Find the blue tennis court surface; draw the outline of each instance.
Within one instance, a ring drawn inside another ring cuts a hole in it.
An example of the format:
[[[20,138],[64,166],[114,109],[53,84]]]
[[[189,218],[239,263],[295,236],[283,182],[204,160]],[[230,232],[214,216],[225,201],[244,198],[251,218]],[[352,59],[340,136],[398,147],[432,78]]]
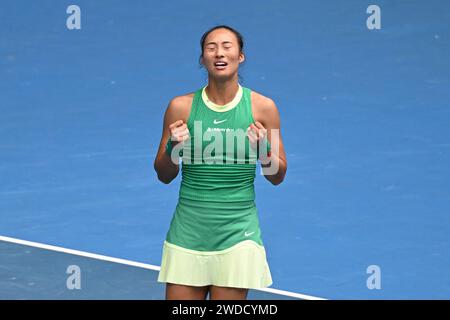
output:
[[[0,267],[1,273],[0,286],[2,290],[2,298],[13,299],[136,299],[165,299],[165,285],[157,282],[158,270],[152,266],[124,261],[108,261],[108,257],[88,257],[75,253],[64,252],[27,245],[19,244],[8,241],[1,241],[0,248],[4,261]],[[248,299],[271,300],[309,298],[316,298],[289,295],[258,290],[249,290]]]
[[[163,241],[177,202],[180,176],[167,186],[159,182],[152,166],[161,135],[164,110],[172,97],[196,90],[207,83],[207,73],[198,66],[200,36],[216,24],[228,24],[244,34],[246,61],[241,68],[241,84],[272,98],[280,111],[281,131],[288,161],[286,180],[274,187],[257,171],[255,189],[262,234],[274,283],[271,289],[331,299],[450,299],[450,1],[425,1],[235,1],[217,4],[210,1],[76,1],[81,10],[81,30],[68,30],[66,25],[68,1],[1,1],[0,12],[0,236],[28,241],[141,263],[140,267],[0,240],[0,298],[163,299],[165,286],[156,282],[157,271],[144,267],[160,265]],[[381,30],[367,29],[367,6],[377,4],[381,10]],[[67,289],[68,266],[80,266],[81,289]],[[252,289],[249,298],[283,299],[291,296]],[[369,289],[373,274],[367,271],[376,266],[378,288]]]

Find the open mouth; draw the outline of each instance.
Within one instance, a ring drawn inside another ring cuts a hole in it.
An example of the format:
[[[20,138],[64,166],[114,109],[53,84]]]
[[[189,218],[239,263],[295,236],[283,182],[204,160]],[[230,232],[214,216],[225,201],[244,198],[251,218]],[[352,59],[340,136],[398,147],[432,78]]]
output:
[[[223,61],[219,62],[215,62],[214,65],[217,68],[215,69],[221,70],[225,69],[228,64],[226,62],[222,62]]]

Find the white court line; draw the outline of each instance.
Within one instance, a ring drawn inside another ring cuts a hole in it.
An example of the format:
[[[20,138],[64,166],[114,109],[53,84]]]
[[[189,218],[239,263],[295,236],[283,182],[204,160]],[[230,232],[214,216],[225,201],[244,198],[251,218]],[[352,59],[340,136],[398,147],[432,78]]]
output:
[[[50,245],[35,242],[13,238],[4,236],[0,236],[0,241],[3,241],[23,245],[54,251],[100,260],[132,266],[156,271],[160,271],[160,266],[153,265],[117,258],[102,255],[71,249]],[[262,288],[260,289],[251,289],[292,297],[307,300],[326,300],[326,299],[318,297],[307,295],[297,293],[293,292],[270,288]]]

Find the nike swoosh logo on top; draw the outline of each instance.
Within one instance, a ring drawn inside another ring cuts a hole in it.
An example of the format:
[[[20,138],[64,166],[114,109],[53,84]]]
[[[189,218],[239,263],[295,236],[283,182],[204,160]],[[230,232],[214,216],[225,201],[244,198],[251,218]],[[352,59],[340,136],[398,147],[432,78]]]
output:
[[[247,237],[253,234],[254,232],[249,233],[245,232],[245,237]]]
[[[214,119],[213,123],[216,124],[222,123],[223,122],[227,120],[228,119],[217,121],[219,120]]]

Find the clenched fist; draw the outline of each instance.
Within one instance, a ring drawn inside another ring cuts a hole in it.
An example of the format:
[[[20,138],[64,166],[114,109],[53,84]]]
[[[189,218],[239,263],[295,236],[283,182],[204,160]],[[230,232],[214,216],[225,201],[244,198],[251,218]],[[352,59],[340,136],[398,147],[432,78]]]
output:
[[[271,154],[270,150],[265,151],[268,145],[268,141],[267,130],[260,122],[256,121],[250,125],[247,130],[247,135],[250,141],[250,145],[257,153],[262,164],[266,164],[270,162],[270,158]],[[264,151],[260,152],[260,147],[264,147]]]
[[[174,146],[185,141],[190,138],[190,134],[186,124],[182,120],[178,120],[173,123],[169,125],[170,134],[169,141],[172,141],[172,146]]]

